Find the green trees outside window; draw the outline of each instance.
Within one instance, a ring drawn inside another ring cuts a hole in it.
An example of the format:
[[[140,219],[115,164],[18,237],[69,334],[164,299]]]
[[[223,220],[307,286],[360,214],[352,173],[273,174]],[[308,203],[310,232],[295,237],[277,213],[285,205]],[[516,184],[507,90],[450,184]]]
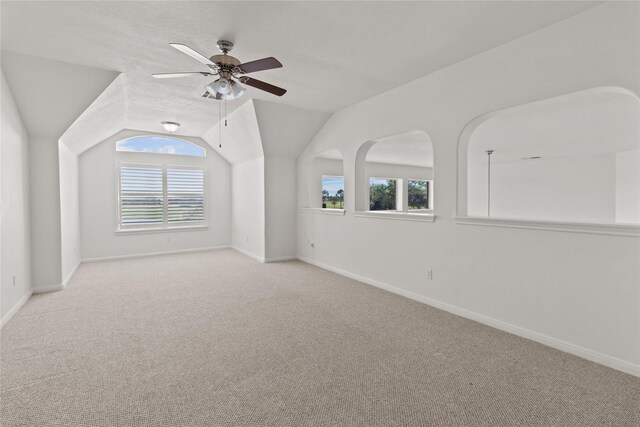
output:
[[[408,180],[408,210],[425,209],[429,209],[429,182],[425,180]]]
[[[331,209],[344,209],[344,177],[332,176],[322,176],[322,208]]]
[[[393,210],[397,210],[397,204],[396,193],[397,181],[393,179],[370,178],[370,211]]]

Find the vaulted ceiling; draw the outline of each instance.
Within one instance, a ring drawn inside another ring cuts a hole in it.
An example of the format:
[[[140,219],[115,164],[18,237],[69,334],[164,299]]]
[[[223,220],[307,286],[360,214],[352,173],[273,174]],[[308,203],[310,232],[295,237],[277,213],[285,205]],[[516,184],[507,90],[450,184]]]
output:
[[[113,2],[109,1],[73,2],[52,1],[38,2],[2,1],[1,6],[1,46],[3,52],[13,52],[103,70],[122,73],[70,132],[79,135],[95,127],[105,129],[123,114],[128,128],[160,132],[160,120],[178,121],[184,125],[180,131],[187,135],[202,136],[218,122],[218,102],[200,98],[204,85],[213,79],[199,76],[172,80],[155,80],[151,73],[205,70],[203,65],[170,47],[169,42],[185,43],[207,56],[217,53],[216,40],[224,38],[236,43],[232,54],[244,62],[273,55],[284,64],[284,68],[256,73],[255,77],[288,89],[288,93],[280,98],[249,87],[248,95],[227,105],[230,113],[251,98],[258,101],[255,105],[262,126],[270,127],[261,115],[281,124],[271,126],[274,133],[287,125],[287,117],[301,118],[313,129],[333,112],[453,64],[595,6],[595,2],[279,2]],[[56,99],[47,99],[43,108],[56,109]],[[292,138],[313,135],[312,130],[303,130]],[[292,155],[301,143],[296,140],[286,155]],[[279,156],[278,145],[270,149]],[[46,75],[47,68],[37,70]]]

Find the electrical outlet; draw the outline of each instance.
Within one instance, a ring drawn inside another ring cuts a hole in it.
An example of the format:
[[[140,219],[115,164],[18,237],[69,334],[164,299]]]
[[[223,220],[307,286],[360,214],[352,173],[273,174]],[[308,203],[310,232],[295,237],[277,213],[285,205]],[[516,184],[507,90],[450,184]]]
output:
[[[427,272],[427,279],[432,280],[433,278],[433,273],[432,269],[428,269]]]

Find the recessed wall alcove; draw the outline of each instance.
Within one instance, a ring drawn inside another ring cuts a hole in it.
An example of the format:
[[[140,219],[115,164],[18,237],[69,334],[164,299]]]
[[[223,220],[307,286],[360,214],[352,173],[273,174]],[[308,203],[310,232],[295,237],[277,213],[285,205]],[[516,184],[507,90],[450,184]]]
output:
[[[468,124],[463,132],[459,143],[458,216],[605,224],[640,224],[640,100],[635,94],[622,88],[601,87],[547,99],[483,115]]]
[[[433,214],[433,196],[434,192],[433,177],[433,148],[431,140],[425,132],[414,130],[366,142],[359,149],[356,156],[355,172],[356,180],[356,203],[355,210],[361,212],[416,213]]]

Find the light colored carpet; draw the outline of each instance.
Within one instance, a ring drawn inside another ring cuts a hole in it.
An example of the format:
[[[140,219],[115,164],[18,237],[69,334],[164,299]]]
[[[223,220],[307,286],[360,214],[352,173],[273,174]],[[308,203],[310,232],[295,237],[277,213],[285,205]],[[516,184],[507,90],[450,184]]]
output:
[[[604,367],[296,261],[263,265],[230,250],[83,264],[65,291],[34,296],[2,330],[0,386],[2,426],[476,426],[640,426],[640,379]]]

